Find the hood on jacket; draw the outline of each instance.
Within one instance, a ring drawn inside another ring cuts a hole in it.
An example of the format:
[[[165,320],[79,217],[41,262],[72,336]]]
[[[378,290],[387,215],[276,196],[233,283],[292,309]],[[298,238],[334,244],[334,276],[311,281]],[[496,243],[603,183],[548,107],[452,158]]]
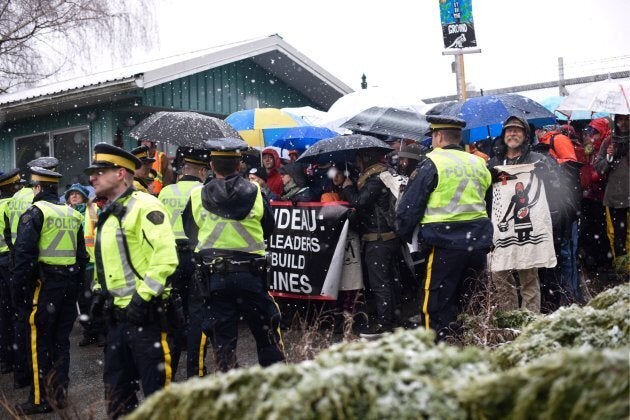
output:
[[[261,159],[264,154],[270,154],[273,156],[274,160],[274,166],[272,169],[278,170],[279,169],[281,165],[281,161],[280,157],[275,149],[271,148],[266,148],[262,150],[261,155]]]
[[[233,175],[224,179],[213,179],[203,187],[202,194],[202,203],[204,207],[212,213],[224,218],[238,220],[242,220],[248,216],[254,205],[257,196],[258,190],[257,186],[251,182],[238,175]]]
[[[587,126],[597,131],[600,135],[600,139],[593,144],[595,150],[599,150],[599,148],[604,139],[610,137],[611,133],[611,129],[609,121],[607,118],[598,118],[592,120]]]
[[[297,186],[301,188],[305,187],[307,183],[305,178],[303,169],[302,164],[298,163],[290,163],[283,166],[279,169],[279,174],[285,174],[289,175],[293,179]]]
[[[504,140],[505,136],[505,132],[506,126],[510,127],[510,123],[514,124],[515,123],[523,128],[525,132],[525,140],[522,146],[523,148],[523,155],[529,152],[531,144],[531,130],[528,122],[523,118],[516,116],[512,115],[507,118],[504,122],[502,131],[500,135],[496,140],[494,144],[494,149],[495,155],[503,159],[507,151],[507,146]]]

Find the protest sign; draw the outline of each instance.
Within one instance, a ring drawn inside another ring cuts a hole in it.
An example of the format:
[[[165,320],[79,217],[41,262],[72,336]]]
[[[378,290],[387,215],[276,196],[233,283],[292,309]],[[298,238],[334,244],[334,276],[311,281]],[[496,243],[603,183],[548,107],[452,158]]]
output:
[[[339,202],[321,203],[295,203],[272,200],[271,204],[276,225],[268,245],[270,268],[268,280],[272,296],[302,299],[336,300],[344,264],[346,241],[348,233],[348,206]]]
[[[443,35],[445,49],[460,49],[464,48],[477,47],[477,43],[475,35],[472,12],[472,0],[440,0],[440,13]]]

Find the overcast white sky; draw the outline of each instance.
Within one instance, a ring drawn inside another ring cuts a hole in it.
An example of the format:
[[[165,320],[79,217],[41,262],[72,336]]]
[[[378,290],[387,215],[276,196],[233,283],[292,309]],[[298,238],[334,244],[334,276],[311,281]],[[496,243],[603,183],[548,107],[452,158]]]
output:
[[[160,43],[152,54],[164,56],[277,33],[293,46],[354,89],[360,89],[361,74],[366,73],[369,86],[379,86],[395,90],[411,90],[422,98],[456,93],[455,77],[451,70],[452,56],[442,56],[443,49],[438,0],[350,1],[346,0],[286,1],[237,0],[226,2],[199,0],[155,0],[154,16],[159,30]],[[557,57],[565,57],[565,78],[630,69],[630,0],[473,0],[473,13],[478,45],[483,53],[465,55],[466,80],[477,88],[490,89],[558,79]]]

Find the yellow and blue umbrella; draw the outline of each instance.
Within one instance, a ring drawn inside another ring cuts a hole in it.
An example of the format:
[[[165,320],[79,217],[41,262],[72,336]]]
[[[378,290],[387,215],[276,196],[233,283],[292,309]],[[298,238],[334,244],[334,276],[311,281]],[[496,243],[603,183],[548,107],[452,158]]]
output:
[[[253,109],[234,112],[224,120],[233,127],[250,146],[257,147],[262,147],[269,144],[273,144],[274,141],[286,128],[304,126],[310,125],[299,117],[276,108],[256,108]]]

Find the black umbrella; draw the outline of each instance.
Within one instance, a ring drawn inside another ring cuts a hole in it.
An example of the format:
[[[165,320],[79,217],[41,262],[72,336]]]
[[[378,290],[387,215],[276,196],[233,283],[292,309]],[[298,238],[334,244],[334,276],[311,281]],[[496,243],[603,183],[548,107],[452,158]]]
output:
[[[331,138],[321,140],[315,143],[300,156],[296,161],[307,163],[319,163],[321,164],[329,162],[353,162],[358,151],[370,149],[380,151],[385,155],[393,150],[388,144],[374,137],[360,134],[351,134],[353,135],[338,136]]]
[[[140,140],[149,140],[157,142],[164,142],[175,145],[182,146],[188,146],[198,148],[204,148],[204,141],[209,139],[224,138],[233,138],[242,139],[235,129],[223,120],[216,118],[193,112],[170,112],[162,111],[151,115],[143,120],[130,131],[130,136]]]
[[[371,134],[377,134],[420,141],[425,138],[424,133],[428,130],[429,125],[423,115],[411,111],[403,110],[391,107],[372,107],[359,113],[340,126],[355,132]]]

